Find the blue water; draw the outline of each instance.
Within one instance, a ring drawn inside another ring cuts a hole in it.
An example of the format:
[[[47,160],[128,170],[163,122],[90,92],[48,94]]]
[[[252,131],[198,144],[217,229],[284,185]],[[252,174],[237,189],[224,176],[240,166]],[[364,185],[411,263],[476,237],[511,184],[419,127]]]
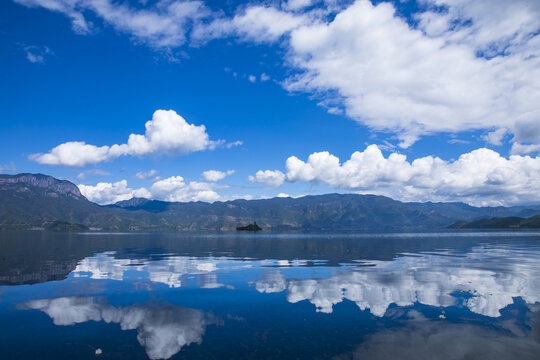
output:
[[[310,235],[264,235],[104,234],[61,234],[42,232],[0,232],[0,359],[263,359],[540,359],[540,233],[530,232],[412,234]]]

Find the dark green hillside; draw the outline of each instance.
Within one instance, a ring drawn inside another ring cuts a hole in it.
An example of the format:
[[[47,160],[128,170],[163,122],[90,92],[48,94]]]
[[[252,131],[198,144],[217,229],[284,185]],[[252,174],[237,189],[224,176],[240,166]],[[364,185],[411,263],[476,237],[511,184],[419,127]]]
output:
[[[45,229],[49,231],[64,232],[75,232],[86,231],[90,229],[86,226],[82,224],[76,223],[72,223],[65,221],[61,220],[57,220],[46,225]]]
[[[482,219],[474,221],[460,221],[453,224],[448,227],[458,229],[516,229],[520,228],[525,229],[540,229],[540,215],[537,215],[529,218],[513,217],[494,218],[486,219]]]
[[[234,231],[255,221],[263,230],[280,231],[389,231],[441,229],[457,221],[507,216],[530,216],[538,213],[540,207],[475,207],[460,203],[405,203],[382,196],[349,194],[332,194],[291,198],[277,198],[257,200],[239,200],[209,203],[201,202],[168,202],[138,198],[122,201],[113,205],[101,206],[87,200],[73,183],[39,174],[21,174],[17,175],[0,175],[0,228],[13,229],[45,228],[55,222],[61,220],[71,224],[81,224],[92,229],[112,231]]]
[[[500,207],[494,208],[479,208],[460,203],[403,203],[383,196],[346,194],[328,194],[295,198],[276,198],[260,200],[239,200],[209,203],[200,202],[176,203],[142,199],[133,199],[115,204],[107,207],[131,211],[137,216],[153,214],[154,218],[145,217],[145,222],[157,222],[181,230],[214,230],[233,231],[237,226],[247,225],[255,221],[264,229],[276,231],[286,231],[291,230],[314,231],[326,230],[331,231],[410,230],[443,228],[459,219],[477,219],[495,214],[512,215],[540,211],[521,207],[509,208]]]
[[[68,181],[61,181],[45,175],[37,174],[22,174],[14,176],[0,174],[0,228],[14,229],[43,228],[58,220],[62,220],[72,223],[79,223],[89,227],[97,227],[112,230],[128,230],[130,226],[138,225],[140,222],[132,218],[128,218],[113,213],[94,203],[87,200],[80,192],[77,186]]]

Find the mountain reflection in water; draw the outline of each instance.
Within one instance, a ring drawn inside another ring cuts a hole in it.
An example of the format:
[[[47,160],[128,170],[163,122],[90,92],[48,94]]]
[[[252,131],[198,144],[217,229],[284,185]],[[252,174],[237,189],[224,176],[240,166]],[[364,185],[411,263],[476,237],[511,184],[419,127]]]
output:
[[[0,266],[0,331],[6,335],[0,342],[7,358],[91,358],[88,348],[103,347],[104,356],[129,359],[214,358],[384,359],[389,358],[414,359],[538,359],[540,351],[540,233],[478,234],[442,234],[352,236],[279,236],[253,237],[187,236],[166,234],[102,235],[38,235],[18,233],[8,238],[0,236],[3,258]],[[26,343],[27,333],[33,334],[34,343]],[[130,345],[135,339],[142,354]],[[58,269],[68,269],[63,276]],[[54,349],[48,354],[40,349]],[[47,243],[56,251],[48,250]]]

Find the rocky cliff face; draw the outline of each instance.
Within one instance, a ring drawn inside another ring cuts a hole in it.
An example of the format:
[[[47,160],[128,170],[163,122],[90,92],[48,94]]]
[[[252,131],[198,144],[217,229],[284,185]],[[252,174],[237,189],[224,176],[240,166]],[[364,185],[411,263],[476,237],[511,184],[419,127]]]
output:
[[[43,189],[51,196],[58,195],[63,195],[78,198],[84,198],[79,189],[76,185],[66,180],[59,180],[47,175],[37,174],[32,174],[24,173],[26,174],[8,175],[0,175],[0,190],[17,190],[16,187],[21,187],[18,191],[24,191],[25,184]]]

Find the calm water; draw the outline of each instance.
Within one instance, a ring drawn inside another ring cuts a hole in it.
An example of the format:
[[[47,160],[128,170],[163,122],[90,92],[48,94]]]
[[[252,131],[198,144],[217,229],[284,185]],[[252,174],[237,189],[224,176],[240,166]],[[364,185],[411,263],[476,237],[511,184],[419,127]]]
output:
[[[175,234],[60,234],[37,232],[0,232],[0,359],[96,359],[95,349],[103,350],[99,358],[116,359],[480,359],[540,359],[540,233],[489,233],[370,235],[298,235],[190,236]]]

